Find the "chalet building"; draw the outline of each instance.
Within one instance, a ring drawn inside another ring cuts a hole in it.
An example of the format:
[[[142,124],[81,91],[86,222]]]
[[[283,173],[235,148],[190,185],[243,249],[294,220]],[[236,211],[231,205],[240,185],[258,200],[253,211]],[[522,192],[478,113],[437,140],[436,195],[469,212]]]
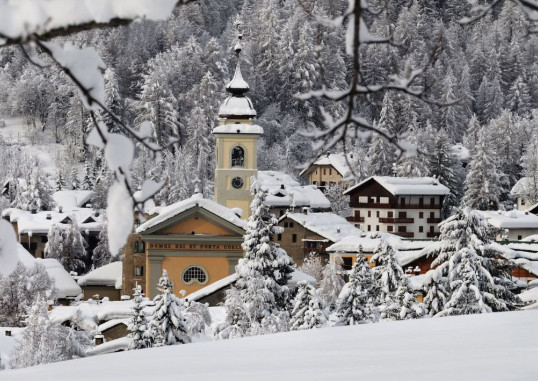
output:
[[[257,179],[262,189],[267,190],[268,195],[264,203],[270,207],[270,212],[279,217],[283,216],[287,211],[300,211],[304,208],[307,208],[314,212],[331,212],[331,203],[317,186],[313,185],[309,185],[303,186],[291,176],[282,172],[272,171],[259,171]]]
[[[288,213],[281,217],[278,225],[284,228],[284,232],[275,237],[275,241],[292,257],[296,265],[302,265],[305,257],[310,253],[314,252],[328,259],[329,255],[326,251],[327,247],[339,241],[345,236],[360,234],[360,230],[356,228],[344,218],[332,213],[314,213],[310,212],[305,208],[303,213]]]
[[[538,216],[527,211],[514,210],[510,211],[479,211],[485,218],[489,225],[497,230],[496,239],[498,241],[520,241],[529,236],[538,234]]]
[[[538,189],[538,184],[533,184],[532,178],[526,177],[522,177],[524,178],[519,179],[516,183],[511,190],[511,194],[516,198],[517,209],[523,211],[527,210],[532,207],[533,207],[533,203],[529,199],[529,193],[531,193],[532,189]]]
[[[329,185],[339,184],[345,188],[348,184],[345,180],[351,173],[344,155],[342,154],[330,154],[330,153],[321,157],[311,165],[300,173],[300,176],[308,180],[308,184],[315,185],[320,189],[324,191]],[[352,157],[349,158],[349,162],[352,158]]]
[[[84,300],[93,299],[100,299],[107,298],[112,301],[118,301],[121,299],[122,283],[122,269],[123,265],[121,261],[108,264],[91,271],[78,279],[78,285],[82,288]]]
[[[353,216],[346,218],[358,228],[366,232],[386,232],[406,238],[424,239],[437,237],[439,233],[438,225],[441,221],[441,210],[444,198],[450,192],[448,188],[439,183],[436,179],[428,177],[418,178],[408,178],[373,176],[348,189],[343,193],[350,196],[350,206],[352,210]]]
[[[48,241],[48,232],[54,223],[63,229],[67,229],[72,221],[76,221],[88,245],[87,252],[91,253],[98,243],[98,235],[101,229],[102,223],[102,217],[98,211],[91,208],[90,201],[93,192],[89,191],[72,191],[59,191],[54,193],[53,197],[57,205],[55,210],[47,211],[25,211],[14,208],[9,208],[2,211],[2,218],[12,223],[14,229],[18,237],[19,242],[36,258],[44,258],[45,245]]]

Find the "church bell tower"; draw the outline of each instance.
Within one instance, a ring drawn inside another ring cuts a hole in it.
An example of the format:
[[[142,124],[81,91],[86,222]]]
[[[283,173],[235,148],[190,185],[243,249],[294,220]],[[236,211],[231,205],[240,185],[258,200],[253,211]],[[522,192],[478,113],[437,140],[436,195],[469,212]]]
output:
[[[237,62],[233,79],[226,85],[226,91],[231,94],[221,105],[218,112],[219,120],[219,125],[212,130],[216,141],[216,164],[214,190],[216,202],[229,208],[239,208],[243,210],[242,218],[249,218],[252,196],[250,192],[251,176],[257,177],[257,140],[263,133],[263,128],[252,123],[256,116],[256,112],[250,99],[244,95],[249,91],[249,86],[242,76],[240,67],[241,35],[234,49],[237,55]]]

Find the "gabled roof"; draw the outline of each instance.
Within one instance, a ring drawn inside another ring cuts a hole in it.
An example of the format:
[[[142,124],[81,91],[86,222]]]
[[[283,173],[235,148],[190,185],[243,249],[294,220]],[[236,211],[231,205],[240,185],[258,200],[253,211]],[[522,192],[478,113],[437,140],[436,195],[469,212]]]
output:
[[[246,222],[236,215],[233,210],[219,204],[211,200],[203,198],[203,196],[198,193],[187,199],[175,203],[165,207],[156,208],[155,210],[150,212],[150,214],[158,214],[157,216],[140,225],[136,230],[137,233],[142,233],[167,221],[174,217],[179,215],[186,211],[197,207],[203,209],[212,214],[242,229],[246,229]]]
[[[304,169],[300,174],[300,176],[307,175],[311,173],[317,166],[332,166],[344,178],[350,175],[350,170],[343,154],[327,154],[317,159],[312,165]]]
[[[446,195],[450,193],[450,190],[446,187],[438,182],[435,178],[429,177],[421,177],[415,178],[405,177],[373,176],[346,190],[343,194],[349,194],[370,182],[375,181],[390,193],[395,196],[402,195]]]
[[[57,205],[62,207],[64,211],[82,207],[85,204],[90,200],[94,193],[93,191],[89,190],[61,190],[63,191],[58,191],[53,194],[53,198]]]
[[[332,213],[288,213],[280,218],[280,222],[287,217],[293,220],[307,229],[327,239],[332,242],[337,242],[347,236],[361,234],[362,232],[351,224],[344,218]]]
[[[268,195],[264,203],[271,207],[309,207],[315,209],[330,209],[330,202],[323,193],[314,185],[309,185],[303,186],[291,176],[282,172],[274,171],[259,171],[257,179],[260,185],[263,189],[268,191]]]
[[[96,269],[91,271],[78,279],[78,286],[105,286],[114,287],[117,289],[122,289],[122,261],[119,261],[108,264]]]
[[[477,211],[484,216],[489,224],[498,229],[538,229],[538,216],[529,212],[515,210],[509,211]]]
[[[527,177],[522,177],[524,178],[519,179],[516,183],[512,188],[511,190],[511,194],[520,197],[525,196],[528,194],[528,190],[531,184],[531,179]]]

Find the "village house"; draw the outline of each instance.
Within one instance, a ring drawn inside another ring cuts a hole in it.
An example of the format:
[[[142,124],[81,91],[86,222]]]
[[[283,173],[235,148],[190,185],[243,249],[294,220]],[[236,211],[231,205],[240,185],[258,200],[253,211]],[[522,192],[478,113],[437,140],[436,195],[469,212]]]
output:
[[[436,179],[430,177],[414,178],[375,176],[369,178],[343,192],[350,197],[350,206],[352,210],[353,216],[346,218],[358,228],[366,232],[374,231],[391,233],[400,237],[420,239],[434,238],[439,235],[438,223],[442,220],[441,213],[444,197],[450,192],[448,188],[439,183]]]
[[[527,210],[533,206],[533,202],[529,199],[529,195],[535,192],[538,187],[538,182],[536,185],[531,178],[527,177],[523,177],[517,181],[515,185],[511,188],[511,193],[516,199],[516,205],[517,209],[523,211]]]
[[[284,232],[273,238],[293,259],[296,265],[301,266],[305,257],[310,253],[316,253],[328,259],[326,248],[347,236],[361,233],[361,231],[348,222],[345,218],[339,216],[333,213],[318,213],[310,212],[308,208],[304,208],[302,213],[293,213],[289,212],[280,218],[279,225],[284,228]]]
[[[121,299],[122,283],[122,267],[123,265],[121,261],[117,261],[103,266],[89,272],[78,279],[77,283],[82,288],[84,300],[108,298],[112,301],[117,301]]]
[[[102,226],[102,217],[100,212],[91,208],[89,204],[93,191],[71,190],[68,191],[58,191],[53,194],[53,198],[56,202],[56,206],[55,210],[47,211],[36,211],[38,210],[25,211],[14,208],[9,208],[2,211],[2,218],[12,223],[14,229],[17,235],[19,242],[36,258],[44,258],[45,247],[48,240],[48,233],[50,229],[54,224],[58,225],[61,229],[65,229],[69,228],[71,222],[75,220],[88,246],[87,251],[91,253],[98,243],[98,236]]]
[[[350,176],[351,172],[347,162],[352,160],[352,155],[346,161],[346,157],[342,154],[331,154],[329,153],[320,157],[311,165],[300,173],[300,176],[307,179],[309,184],[315,185],[324,192],[328,186],[338,184],[345,188],[347,187],[347,183],[346,179]]]
[[[538,216],[527,211],[512,210],[510,211],[479,211],[485,218],[489,225],[493,227],[497,231],[496,238],[497,241],[507,240],[510,241],[519,241],[529,236],[538,234]]]

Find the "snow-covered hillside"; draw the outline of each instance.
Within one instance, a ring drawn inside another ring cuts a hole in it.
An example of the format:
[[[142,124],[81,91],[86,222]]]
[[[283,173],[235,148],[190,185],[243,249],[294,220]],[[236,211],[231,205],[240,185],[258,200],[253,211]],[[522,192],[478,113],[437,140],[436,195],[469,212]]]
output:
[[[526,311],[404,321],[400,322],[303,331],[216,342],[208,342],[119,353],[11,371],[0,372],[0,380],[19,381],[94,381],[139,381],[173,379],[191,380],[257,380],[292,380],[296,381],[329,380],[438,380],[538,380],[538,310]]]

